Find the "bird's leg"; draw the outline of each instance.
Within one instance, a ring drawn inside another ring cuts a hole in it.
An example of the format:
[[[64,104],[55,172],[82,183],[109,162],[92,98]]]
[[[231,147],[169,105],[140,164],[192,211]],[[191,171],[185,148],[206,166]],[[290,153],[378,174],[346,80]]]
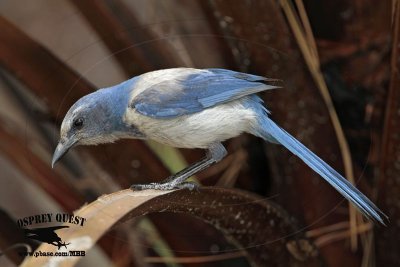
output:
[[[192,190],[198,186],[194,183],[190,182],[185,182],[188,178],[201,171],[213,164],[220,161],[228,153],[224,147],[221,143],[215,143],[210,146],[207,153],[205,158],[193,164],[173,175],[169,177],[160,183],[142,184],[135,184],[131,186],[132,190],[157,189],[158,190],[167,190],[185,188]]]

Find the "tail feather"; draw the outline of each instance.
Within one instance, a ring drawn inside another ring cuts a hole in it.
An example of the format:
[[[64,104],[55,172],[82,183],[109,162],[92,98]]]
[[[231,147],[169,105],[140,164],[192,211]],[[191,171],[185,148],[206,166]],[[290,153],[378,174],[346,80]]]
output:
[[[262,120],[261,127],[259,131],[260,136],[267,140],[271,139],[271,137],[284,146],[295,155],[301,159],[310,167],[328,182],[332,186],[347,199],[351,202],[367,217],[375,221],[385,225],[385,221],[389,219],[378,207],[341,175],[291,135],[281,128],[267,117]]]

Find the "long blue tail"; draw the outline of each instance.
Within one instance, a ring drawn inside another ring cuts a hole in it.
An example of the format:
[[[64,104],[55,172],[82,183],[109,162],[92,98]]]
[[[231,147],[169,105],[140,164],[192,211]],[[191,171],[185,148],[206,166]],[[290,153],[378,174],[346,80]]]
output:
[[[389,219],[378,207],[341,175],[316,155],[292,136],[276,124],[266,116],[261,119],[260,128],[258,131],[258,135],[268,141],[274,141],[271,137],[284,146],[295,155],[301,159],[310,167],[322,177],[340,193],[351,202],[367,217],[375,221],[385,225],[385,220]]]

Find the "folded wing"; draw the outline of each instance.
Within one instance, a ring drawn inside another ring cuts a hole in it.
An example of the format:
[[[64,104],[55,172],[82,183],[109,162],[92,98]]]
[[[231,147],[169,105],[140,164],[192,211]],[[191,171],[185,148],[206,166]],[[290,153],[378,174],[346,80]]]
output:
[[[236,100],[245,96],[280,87],[271,84],[278,81],[273,79],[222,69],[207,69],[201,70],[197,69],[177,68],[169,71],[168,77],[164,75],[160,71],[160,82],[155,82],[132,99],[130,106],[140,113],[144,115],[156,118],[170,118],[187,114],[195,113],[207,108],[220,104]],[[156,80],[157,76],[151,78]]]

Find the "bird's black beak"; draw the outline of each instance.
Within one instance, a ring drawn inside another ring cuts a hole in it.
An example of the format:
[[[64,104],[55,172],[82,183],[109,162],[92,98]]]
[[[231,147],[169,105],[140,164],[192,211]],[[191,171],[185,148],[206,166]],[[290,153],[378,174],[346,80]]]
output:
[[[78,140],[72,136],[70,139],[61,139],[58,144],[54,152],[52,160],[52,168],[54,167],[55,163],[57,163],[68,151],[68,150],[76,144]]]

